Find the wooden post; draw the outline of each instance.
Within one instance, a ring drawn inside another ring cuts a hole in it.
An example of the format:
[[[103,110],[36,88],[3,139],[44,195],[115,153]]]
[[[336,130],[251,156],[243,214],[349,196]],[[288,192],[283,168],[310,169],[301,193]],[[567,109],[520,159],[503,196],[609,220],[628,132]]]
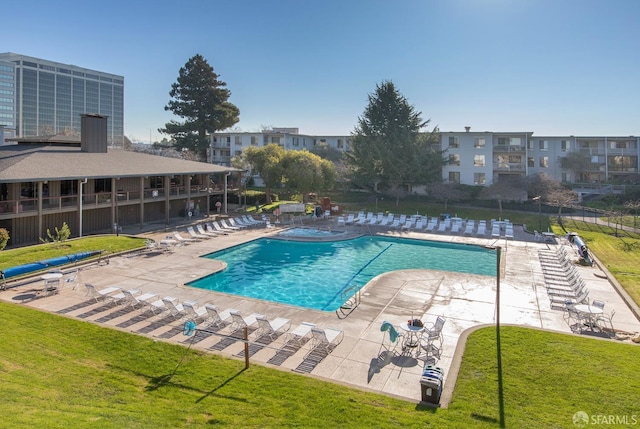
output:
[[[249,354],[248,333],[248,328],[246,325],[243,329],[244,345],[245,365],[245,369],[249,369]]]

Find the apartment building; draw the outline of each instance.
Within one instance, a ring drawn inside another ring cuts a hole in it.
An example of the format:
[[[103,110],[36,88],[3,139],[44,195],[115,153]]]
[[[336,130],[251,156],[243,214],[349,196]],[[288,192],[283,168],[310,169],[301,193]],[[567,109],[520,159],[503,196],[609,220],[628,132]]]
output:
[[[299,128],[275,128],[258,132],[223,132],[215,133],[210,136],[210,162],[219,165],[229,166],[232,158],[241,155],[243,150],[249,147],[262,147],[273,143],[278,144],[287,150],[310,150],[319,145],[324,145],[342,151],[350,151],[350,136],[315,136],[299,134]]]
[[[81,114],[98,114],[108,117],[107,140],[110,147],[122,146],[124,139],[124,77],[113,74],[9,52],[0,54],[0,126],[4,126],[4,138],[41,136],[48,135],[63,135],[80,136]]]
[[[468,129],[461,132],[441,132],[441,146],[449,163],[443,167],[442,181],[473,185],[489,185],[497,181],[515,176],[524,177],[542,173],[556,180],[568,183],[602,183],[609,182],[626,183],[637,182],[640,165],[640,137],[590,136],[535,136],[533,132],[472,132]],[[580,162],[580,168],[576,168],[576,156]],[[574,157],[572,164],[567,157]]]

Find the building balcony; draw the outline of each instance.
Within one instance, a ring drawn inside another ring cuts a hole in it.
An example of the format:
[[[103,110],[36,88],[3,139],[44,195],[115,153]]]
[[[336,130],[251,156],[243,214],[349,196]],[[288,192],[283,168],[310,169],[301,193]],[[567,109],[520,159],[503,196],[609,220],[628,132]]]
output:
[[[526,146],[524,145],[501,145],[497,144],[493,146],[493,152],[495,153],[499,152],[510,153],[525,153],[526,151]]]
[[[515,172],[524,172],[525,170],[525,165],[520,163],[494,163],[493,166],[493,171],[508,172],[508,171]]]

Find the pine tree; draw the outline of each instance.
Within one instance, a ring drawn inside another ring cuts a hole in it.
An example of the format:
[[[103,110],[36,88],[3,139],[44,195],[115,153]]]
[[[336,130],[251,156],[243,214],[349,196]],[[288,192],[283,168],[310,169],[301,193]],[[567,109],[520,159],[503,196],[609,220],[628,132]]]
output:
[[[364,182],[378,193],[378,186],[383,183],[399,197],[403,186],[408,186],[409,191],[415,184],[425,184],[439,180],[444,159],[441,151],[434,151],[433,146],[438,143],[437,128],[432,132],[421,132],[431,121],[423,121],[419,112],[401,95],[392,82],[386,81],[376,87],[376,91],[368,96],[369,104],[360,118],[353,134],[350,162],[360,183]]]
[[[175,141],[174,145],[178,150],[187,149],[197,154],[201,160],[206,161],[209,144],[208,135],[231,127],[239,121],[239,109],[227,100],[232,93],[226,88],[226,83],[220,80],[214,70],[202,56],[198,54],[188,60],[188,61],[179,71],[177,82],[173,84],[169,94],[171,99],[165,107],[165,111],[170,111],[184,120],[183,122],[171,121],[166,124],[164,129],[159,129],[159,132],[171,135]]]

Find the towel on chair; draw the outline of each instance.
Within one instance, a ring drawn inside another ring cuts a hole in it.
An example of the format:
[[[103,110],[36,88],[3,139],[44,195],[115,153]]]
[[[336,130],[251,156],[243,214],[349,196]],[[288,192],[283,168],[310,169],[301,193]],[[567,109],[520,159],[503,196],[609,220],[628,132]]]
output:
[[[390,339],[391,342],[395,342],[398,336],[398,333],[394,326],[390,323],[386,321],[384,321],[381,327],[381,331],[389,331],[389,335]]]

